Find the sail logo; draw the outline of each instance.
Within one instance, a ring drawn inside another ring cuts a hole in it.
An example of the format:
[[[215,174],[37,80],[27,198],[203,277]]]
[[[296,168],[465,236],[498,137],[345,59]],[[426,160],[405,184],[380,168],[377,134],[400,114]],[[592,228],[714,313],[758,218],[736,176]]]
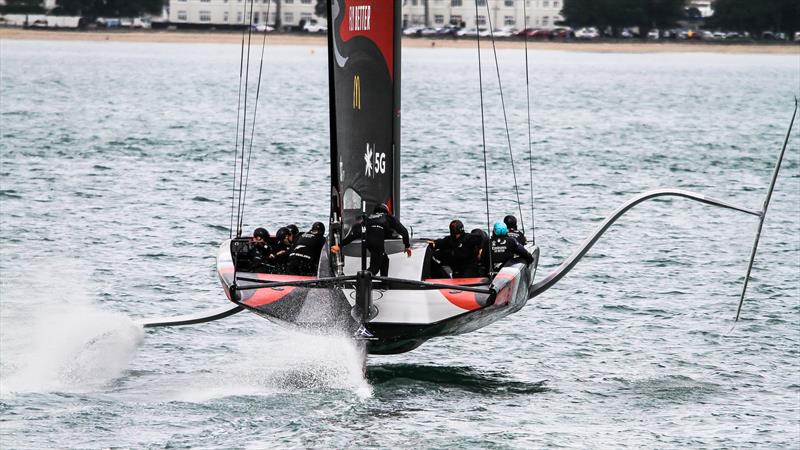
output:
[[[360,75],[355,75],[353,79],[353,110],[361,110],[361,98],[360,79]]]
[[[360,6],[349,6],[349,31],[369,31],[371,28],[371,5],[364,5]]]
[[[386,170],[386,155],[382,152],[380,153],[375,151],[375,144],[371,144],[367,143],[364,157],[365,163],[365,175],[373,178],[379,174],[384,174]]]

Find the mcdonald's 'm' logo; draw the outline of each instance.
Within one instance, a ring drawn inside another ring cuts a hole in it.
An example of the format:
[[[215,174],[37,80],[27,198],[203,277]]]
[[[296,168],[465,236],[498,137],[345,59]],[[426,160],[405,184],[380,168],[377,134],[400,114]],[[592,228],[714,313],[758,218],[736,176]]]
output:
[[[360,79],[360,75],[355,75],[353,79],[353,109],[361,110],[361,98]]]

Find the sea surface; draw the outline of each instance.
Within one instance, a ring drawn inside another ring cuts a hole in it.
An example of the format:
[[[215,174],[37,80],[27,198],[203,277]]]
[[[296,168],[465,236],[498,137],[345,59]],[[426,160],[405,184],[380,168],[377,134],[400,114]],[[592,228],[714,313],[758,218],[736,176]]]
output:
[[[370,357],[365,377],[355,347],[345,338],[294,334],[246,312],[204,325],[142,330],[136,320],[200,312],[227,305],[214,270],[217,248],[229,235],[241,48],[237,45],[30,41],[3,40],[0,53],[0,448],[796,448],[800,447],[800,140],[796,126],[767,216],[741,320],[731,329],[758,218],[681,199],[646,202],[622,218],[566,278],[511,317],[471,334],[433,340],[407,355]],[[533,144],[528,152],[524,51],[504,50],[497,53],[510,132],[506,135],[493,56],[487,49],[482,56],[491,221],[515,211],[542,250],[538,280],[556,267],[623,201],[644,190],[674,186],[760,209],[800,88],[800,55],[529,52]],[[476,49],[404,49],[402,82],[402,217],[418,237],[443,237],[450,219],[461,218],[468,228],[487,226]],[[265,49],[243,228],[327,222],[329,145],[326,49],[306,46],[269,46]],[[253,112],[260,47],[251,48],[247,132]],[[517,208],[513,172],[523,204]]]

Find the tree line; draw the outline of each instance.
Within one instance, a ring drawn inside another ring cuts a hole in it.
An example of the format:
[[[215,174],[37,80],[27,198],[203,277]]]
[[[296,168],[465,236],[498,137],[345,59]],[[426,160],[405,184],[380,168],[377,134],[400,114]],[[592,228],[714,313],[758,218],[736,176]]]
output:
[[[611,29],[614,36],[619,36],[621,29],[629,27],[639,27],[640,37],[646,38],[648,32],[654,28],[665,29],[676,27],[683,20],[698,20],[700,16],[696,8],[688,8],[688,0],[565,0],[561,14],[564,18],[563,23],[573,27],[586,27],[593,26],[602,29]],[[754,36],[765,30],[785,32],[791,34],[800,29],[800,0],[715,0],[712,5],[714,15],[706,19],[705,27],[725,29],[731,31],[748,31]]]
[[[688,0],[565,0],[561,14],[564,18],[563,24],[578,28],[593,26],[602,29],[611,29],[614,36],[618,36],[622,29],[628,27],[637,27],[643,39],[652,28],[664,29],[676,27],[679,21],[698,17],[697,10],[687,9]],[[714,0],[713,5],[714,15],[706,20],[706,28],[718,28],[733,31],[747,31],[754,36],[765,30],[784,32],[790,35],[800,29],[800,0]],[[166,0],[57,0],[54,14],[77,15],[88,17],[136,17],[145,13],[159,14]],[[5,5],[0,7],[1,13],[43,13],[42,0],[6,0]],[[320,17],[325,15],[326,0],[316,0],[315,11]]]
[[[747,31],[753,36],[765,31],[786,32],[790,37],[800,29],[800,0],[715,0],[714,5],[714,15],[708,21],[708,27],[739,31]]]
[[[669,28],[675,26],[678,20],[684,18],[684,9],[688,0],[565,0],[561,14],[564,19],[564,24],[574,27],[588,27],[592,26],[602,29],[610,28],[613,36],[618,37],[622,29],[628,27],[639,27],[640,36],[646,37],[648,32],[654,28]]]

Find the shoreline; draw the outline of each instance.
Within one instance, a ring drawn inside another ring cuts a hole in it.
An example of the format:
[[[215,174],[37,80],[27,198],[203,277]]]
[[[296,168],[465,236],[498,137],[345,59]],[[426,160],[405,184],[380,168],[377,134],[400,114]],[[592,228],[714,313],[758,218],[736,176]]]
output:
[[[577,41],[561,42],[536,40],[527,43],[529,49],[538,50],[609,53],[701,53],[793,54],[800,55],[800,45],[794,43],[768,44],[711,42],[641,41]],[[242,34],[238,31],[188,31],[154,30],[87,31],[75,30],[36,30],[20,28],[0,28],[0,40],[41,40],[106,42],[180,43],[195,44],[241,44]],[[415,38],[405,37],[401,40],[403,47],[424,48],[474,48],[476,44],[475,39],[466,38],[454,39]],[[311,35],[274,33],[267,35],[267,45],[303,45],[326,46],[326,35]],[[496,46],[503,49],[516,48],[524,48],[524,40],[496,40]],[[482,45],[488,44],[488,39],[482,39]]]

